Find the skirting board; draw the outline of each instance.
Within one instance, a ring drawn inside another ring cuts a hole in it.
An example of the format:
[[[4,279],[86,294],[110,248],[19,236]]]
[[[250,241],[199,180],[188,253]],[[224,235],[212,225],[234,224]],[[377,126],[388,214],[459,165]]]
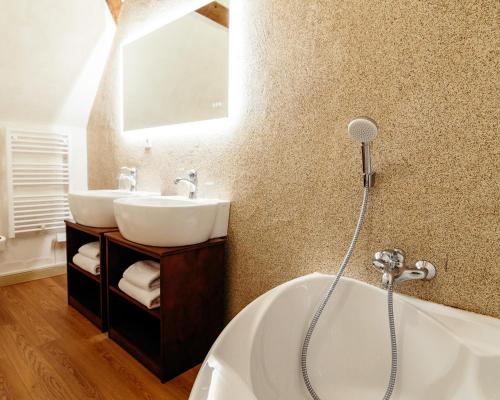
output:
[[[66,274],[66,264],[60,264],[53,266],[28,270],[17,272],[11,274],[0,276],[0,287],[7,286],[30,281],[51,277]]]

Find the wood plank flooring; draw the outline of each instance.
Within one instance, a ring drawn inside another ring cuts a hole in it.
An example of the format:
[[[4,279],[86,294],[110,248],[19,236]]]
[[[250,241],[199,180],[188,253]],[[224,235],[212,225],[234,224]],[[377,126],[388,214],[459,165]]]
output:
[[[196,367],[173,380],[163,384],[145,368],[74,309],[67,305],[66,290],[66,275],[54,277],[0,288],[0,400],[79,400],[90,399],[115,400],[154,399],[171,400],[183,400],[187,399],[199,368]]]

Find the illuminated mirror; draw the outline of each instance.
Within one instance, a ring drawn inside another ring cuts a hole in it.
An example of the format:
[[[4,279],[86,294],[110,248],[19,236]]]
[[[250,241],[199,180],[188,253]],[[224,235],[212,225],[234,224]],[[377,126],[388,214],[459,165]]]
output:
[[[228,40],[229,0],[219,0],[210,3],[122,47],[123,89],[123,118],[124,130],[132,130],[228,117]]]

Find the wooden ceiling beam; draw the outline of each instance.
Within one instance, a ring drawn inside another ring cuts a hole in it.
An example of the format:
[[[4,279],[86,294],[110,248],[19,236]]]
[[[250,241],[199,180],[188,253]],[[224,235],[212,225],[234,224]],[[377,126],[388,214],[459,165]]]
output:
[[[227,28],[229,27],[229,10],[225,6],[221,4],[216,1],[214,1],[196,10],[196,12]]]
[[[122,5],[122,0],[106,0],[108,6],[111,13],[116,24],[118,24]]]
[[[227,28],[228,28],[229,24],[229,12],[228,8],[216,1],[213,1],[195,11],[201,15],[202,15]],[[121,10],[122,6],[122,0],[106,0],[107,4],[112,15],[116,23],[118,24]]]

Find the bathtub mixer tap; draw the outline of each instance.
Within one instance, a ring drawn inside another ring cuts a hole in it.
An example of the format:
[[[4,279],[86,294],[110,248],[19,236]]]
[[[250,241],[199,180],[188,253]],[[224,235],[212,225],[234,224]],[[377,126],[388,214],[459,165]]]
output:
[[[436,274],[436,268],[431,262],[424,260],[420,260],[416,262],[414,267],[407,267],[405,264],[405,255],[403,251],[399,249],[387,249],[374,254],[372,261],[373,266],[383,274],[382,279],[382,285],[385,287],[399,282],[403,282],[409,280],[431,280]]]
[[[189,199],[196,199],[197,195],[198,185],[198,178],[197,171],[195,170],[190,170],[188,173],[188,177],[186,178],[178,177],[174,180],[174,184],[177,184],[182,181],[186,182],[190,184]]]

